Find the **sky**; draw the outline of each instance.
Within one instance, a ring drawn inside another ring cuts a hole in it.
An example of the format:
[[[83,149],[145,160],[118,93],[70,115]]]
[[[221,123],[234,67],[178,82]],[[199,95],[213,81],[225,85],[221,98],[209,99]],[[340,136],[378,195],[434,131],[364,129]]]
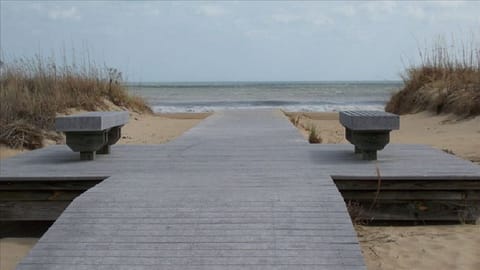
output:
[[[80,62],[86,59],[101,65],[118,68],[128,81],[157,82],[202,81],[294,81],[399,80],[403,70],[418,61],[418,49],[426,47],[440,36],[462,42],[472,36],[480,37],[480,1],[425,1],[413,2],[377,1],[325,2],[271,1],[181,2],[133,1],[129,2],[71,1],[0,1],[0,42],[2,61],[7,62],[15,58],[38,55],[60,59],[68,58]]]

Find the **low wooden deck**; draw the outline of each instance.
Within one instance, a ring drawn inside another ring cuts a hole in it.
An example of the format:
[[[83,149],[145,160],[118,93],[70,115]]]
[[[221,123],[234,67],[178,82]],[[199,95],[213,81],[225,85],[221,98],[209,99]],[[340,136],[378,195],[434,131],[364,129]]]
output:
[[[72,179],[98,177],[107,179],[76,198],[43,236],[17,269],[365,269],[358,242],[343,200],[331,177],[358,177],[375,178],[377,166],[384,177],[416,178],[425,177],[480,179],[480,167],[429,147],[414,145],[390,145],[378,155],[379,160],[375,162],[359,160],[353,154],[353,145],[309,145],[280,111],[239,111],[216,113],[178,139],[165,145],[113,146],[111,155],[98,157],[96,161],[78,161],[78,153],[73,153],[65,146],[54,146],[21,155],[1,162],[0,181],[13,182],[27,178],[31,181],[43,181],[54,178]]]

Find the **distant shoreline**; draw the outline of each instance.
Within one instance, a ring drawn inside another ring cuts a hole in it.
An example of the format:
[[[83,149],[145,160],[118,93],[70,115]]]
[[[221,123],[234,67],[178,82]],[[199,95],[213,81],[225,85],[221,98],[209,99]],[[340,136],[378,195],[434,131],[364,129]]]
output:
[[[171,86],[212,86],[247,85],[258,85],[281,84],[317,84],[321,85],[330,84],[394,84],[403,85],[403,80],[339,80],[337,81],[150,81],[138,82],[134,81],[128,82],[124,82],[123,85],[127,87],[136,86],[146,87]]]
[[[277,82],[193,82],[163,83],[159,82],[135,84],[130,84],[126,87],[131,94],[142,97],[155,113],[211,112],[234,109],[281,109],[286,111],[309,112],[334,112],[344,110],[383,110],[386,104],[394,92],[400,90],[403,84],[397,81],[393,82],[383,81],[367,82],[346,81],[338,82]]]

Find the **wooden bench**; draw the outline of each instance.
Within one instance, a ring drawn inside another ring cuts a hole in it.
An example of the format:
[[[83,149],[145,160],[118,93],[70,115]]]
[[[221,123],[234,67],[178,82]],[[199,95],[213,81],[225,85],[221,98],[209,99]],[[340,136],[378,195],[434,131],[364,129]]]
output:
[[[362,159],[367,160],[377,160],[377,151],[383,149],[389,142],[389,134],[391,130],[399,130],[399,116],[397,115],[381,111],[340,111],[340,122],[346,129],[346,139],[355,146],[355,154],[362,154]]]
[[[66,138],[66,144],[75,152],[80,152],[80,160],[94,160],[97,152],[99,154],[110,154],[110,146],[116,143],[121,138],[121,127],[127,123],[129,118],[129,115],[127,111],[111,111],[109,112],[91,112],[73,115],[58,117],[55,120],[55,127],[57,131],[65,132]]]

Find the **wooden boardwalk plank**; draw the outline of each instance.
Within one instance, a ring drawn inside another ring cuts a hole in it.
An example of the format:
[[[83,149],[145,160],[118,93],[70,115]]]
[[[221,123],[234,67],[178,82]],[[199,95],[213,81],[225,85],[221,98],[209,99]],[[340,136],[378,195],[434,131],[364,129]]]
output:
[[[480,177],[479,167],[437,150],[417,145],[388,146],[386,150],[379,153],[379,161],[373,162],[355,159],[350,145],[309,145],[279,111],[234,111],[216,113],[178,139],[166,145],[144,146],[118,145],[109,157],[99,157],[95,162],[81,162],[76,155],[63,146],[56,146],[20,155],[2,162],[0,181],[14,181],[20,177],[32,177],[31,181],[54,177],[94,177],[103,176],[107,179],[76,198],[45,234],[17,269],[365,269],[356,235],[342,198],[331,178],[332,175],[366,177],[375,177],[378,166],[383,176],[398,177],[447,176]]]

